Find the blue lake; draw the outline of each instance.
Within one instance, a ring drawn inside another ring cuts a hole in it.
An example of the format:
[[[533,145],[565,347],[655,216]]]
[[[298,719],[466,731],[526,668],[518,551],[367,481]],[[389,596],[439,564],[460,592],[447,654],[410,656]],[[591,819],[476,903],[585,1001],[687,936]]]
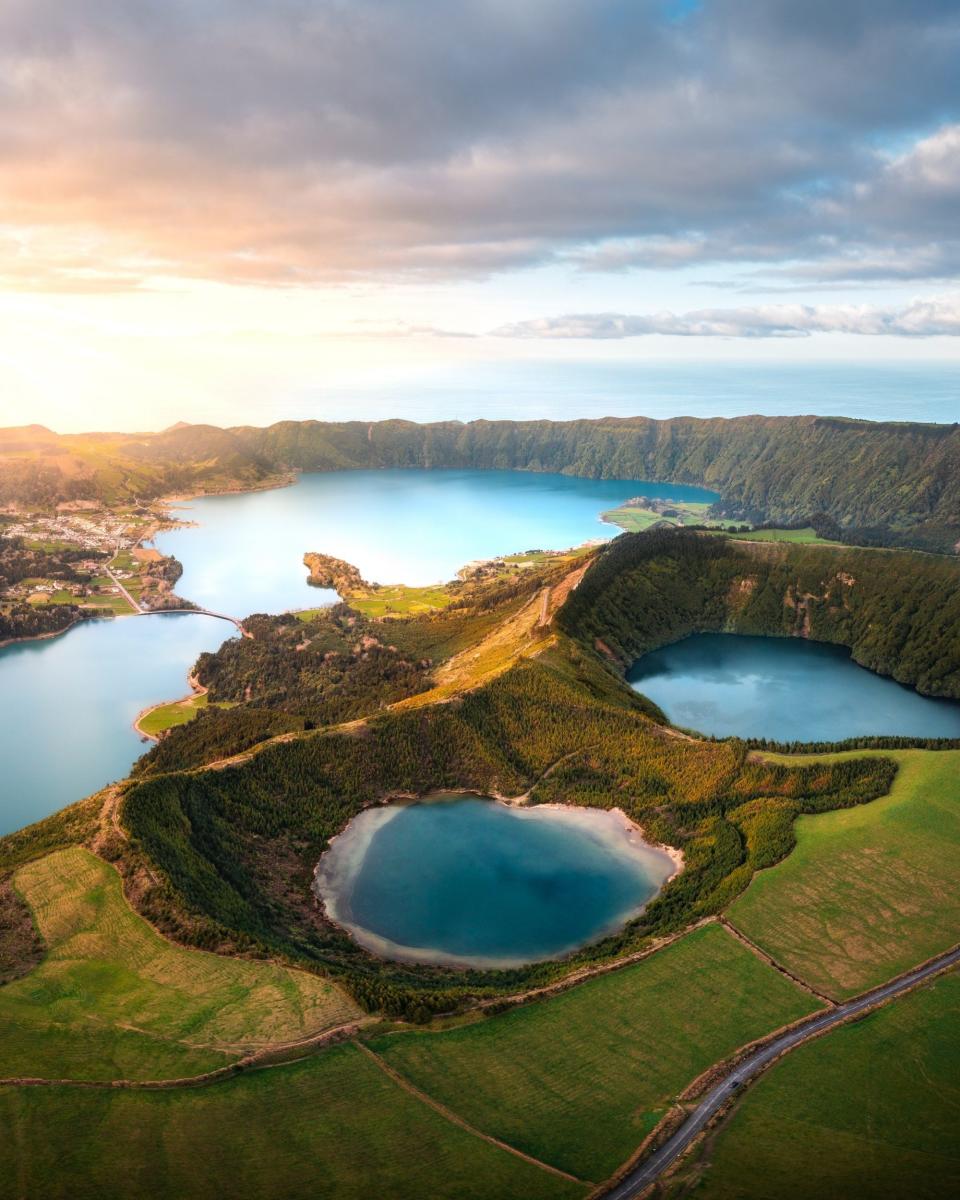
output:
[[[792,638],[774,638],[716,634],[697,634],[643,656],[627,674],[632,687],[654,701],[675,725],[712,735],[765,738],[780,741],[836,741],[858,736],[887,735],[960,738],[960,703],[927,697],[858,666],[844,647]]]
[[[182,515],[200,524],[164,534],[159,545],[185,563],[178,593],[204,606],[240,616],[334,602],[335,594],[307,586],[303,552],[317,549],[350,560],[369,578],[383,582],[425,583],[450,578],[466,561],[529,548],[564,548],[619,531],[599,521],[600,512],[636,494],[711,501],[715,494],[692,487],[508,472],[396,470],[303,475],[292,488],[199,499],[185,508]],[[187,693],[186,675],[201,651],[216,649],[233,630],[213,617],[151,617],[82,624],[58,639],[19,644],[0,650],[0,834],[40,818],[124,775],[146,748],[130,725],[143,707]]]
[[[384,957],[487,967],[514,965],[561,955],[617,929],[638,913],[676,869],[669,855],[647,844],[621,813],[590,809],[514,808],[483,798],[442,796],[425,803],[391,805],[362,812],[333,843],[317,865],[316,888],[329,917],[349,930],[363,946]]]
[[[141,710],[153,703],[182,696],[188,691],[186,677],[200,652],[217,648],[232,631],[226,622],[198,615],[154,615],[83,623],[56,639],[19,643],[0,650],[0,834],[15,830],[126,776],[133,761],[148,748],[131,725]]]
[[[392,469],[303,474],[291,488],[195,499],[176,512],[196,525],[162,533],[155,541],[162,553],[174,555],[185,567],[177,591],[202,606],[239,616],[308,607],[335,599],[308,586],[302,559],[307,550],[330,554],[356,565],[366,579],[382,583],[427,584],[449,580],[466,562],[529,549],[559,549],[616,535],[620,529],[599,520],[601,512],[637,495],[677,500],[714,502],[716,493],[692,486],[621,480],[593,480],[554,474],[505,471]]]

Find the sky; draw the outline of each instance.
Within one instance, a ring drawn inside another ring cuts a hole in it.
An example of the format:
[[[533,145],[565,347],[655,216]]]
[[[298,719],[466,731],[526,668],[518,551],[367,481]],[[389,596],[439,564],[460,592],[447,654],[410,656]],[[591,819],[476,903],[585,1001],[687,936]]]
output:
[[[960,4],[948,0],[304,0],[0,0],[0,425],[41,421],[58,428],[149,428],[226,413],[239,421],[265,401],[282,416],[304,395],[445,372],[448,378],[510,363],[960,363]]]

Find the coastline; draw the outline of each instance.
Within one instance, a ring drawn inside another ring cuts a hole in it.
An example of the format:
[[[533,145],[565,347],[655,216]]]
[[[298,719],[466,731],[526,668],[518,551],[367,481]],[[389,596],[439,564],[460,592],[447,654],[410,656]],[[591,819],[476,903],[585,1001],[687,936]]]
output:
[[[105,619],[92,615],[80,615],[61,629],[51,631],[44,633],[10,638],[0,642],[0,650],[15,645],[54,639],[63,636],[78,625],[90,620]]]
[[[132,723],[132,727],[142,738],[156,743],[160,741],[161,734],[152,734],[142,728],[141,721],[156,710],[173,705],[181,705],[198,696],[208,694],[209,689],[200,683],[197,679],[195,674],[192,670],[188,676],[187,681],[191,691],[183,697],[170,700],[164,700],[148,706],[139,712]]]

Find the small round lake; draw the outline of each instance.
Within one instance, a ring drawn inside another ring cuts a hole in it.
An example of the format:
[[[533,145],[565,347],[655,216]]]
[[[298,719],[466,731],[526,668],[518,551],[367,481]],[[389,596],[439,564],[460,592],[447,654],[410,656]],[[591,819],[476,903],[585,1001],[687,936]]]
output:
[[[756,637],[726,634],[697,634],[643,656],[627,675],[632,687],[654,701],[675,725],[712,735],[766,738],[778,741],[837,741],[858,736],[960,737],[960,702],[927,697],[855,664],[847,648],[795,638]]]
[[[620,812],[558,806],[517,808],[479,797],[439,796],[424,803],[397,803],[364,811],[331,843],[317,866],[315,886],[329,917],[348,930],[366,949],[388,958],[476,967],[504,967],[560,956],[617,929],[638,913],[677,868],[668,853],[645,842],[636,828]]]

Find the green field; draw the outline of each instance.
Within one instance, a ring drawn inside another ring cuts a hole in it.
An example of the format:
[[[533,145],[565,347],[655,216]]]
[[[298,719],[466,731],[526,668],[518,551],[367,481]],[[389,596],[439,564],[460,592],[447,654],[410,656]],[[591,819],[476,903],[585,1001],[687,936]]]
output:
[[[78,603],[78,598],[71,592],[62,588],[58,588],[48,593],[33,593],[28,600],[31,605],[39,607],[44,605],[73,604]]]
[[[410,587],[402,585],[380,586],[376,591],[351,593],[347,599],[350,607],[370,617],[411,616],[444,609],[448,606],[453,597],[442,584],[419,587]]]
[[[960,977],[955,972],[856,1023],[837,1030],[791,1053],[746,1094],[730,1123],[683,1174],[688,1177],[704,1169],[705,1177],[690,1193],[680,1181],[670,1196],[693,1195],[698,1200],[841,1200],[936,1200],[960,1194]]]
[[[707,1067],[749,1041],[816,1008],[816,1002],[749,952],[718,924],[698,929],[637,965],[594,979],[554,998],[529,1005],[484,1022],[441,1033],[396,1034],[377,1039],[372,1047],[406,1078],[459,1113],[478,1128],[581,1178],[601,1181],[632,1154],[678,1093]]]
[[[801,818],[796,822],[797,846],[780,865],[756,875],[745,893],[727,912],[732,923],[777,960],[820,991],[838,998],[861,992],[956,944],[960,933],[960,751],[913,751],[885,752],[901,766],[890,794],[865,806]]]
[[[152,708],[145,716],[138,719],[137,725],[142,732],[151,736],[155,736],[172,728],[185,724],[196,716],[199,711],[208,706],[208,698],[205,692],[182,700],[175,701]],[[222,708],[236,707],[234,702],[224,701],[218,703],[213,707]]]
[[[461,1130],[402,1089],[353,1046],[346,1045],[292,1066],[256,1072],[206,1088],[163,1092],[95,1091],[57,1087],[0,1089],[0,1199],[75,1200],[210,1200],[233,1196],[271,1200],[520,1200],[572,1200],[586,1191]]]
[[[680,515],[673,517],[668,517],[656,510],[630,505],[609,510],[601,514],[604,520],[628,532],[642,532],[657,524],[678,526],[708,523],[707,516],[711,504],[691,502],[676,502],[669,505],[670,510]]]
[[[775,541],[799,544],[832,545],[842,545],[842,543],[828,539],[821,538],[811,526],[799,529],[762,529],[746,532],[726,535],[739,540],[758,541]]]
[[[14,876],[15,887],[30,906],[49,951],[41,965],[0,990],[0,1078],[31,1076],[96,1079],[177,1077],[219,1067],[258,1045],[300,1037],[350,1019],[357,1011],[350,1000],[326,981],[300,971],[180,948],[164,940],[126,905],[116,871],[85,850],[75,846],[22,867]]]

